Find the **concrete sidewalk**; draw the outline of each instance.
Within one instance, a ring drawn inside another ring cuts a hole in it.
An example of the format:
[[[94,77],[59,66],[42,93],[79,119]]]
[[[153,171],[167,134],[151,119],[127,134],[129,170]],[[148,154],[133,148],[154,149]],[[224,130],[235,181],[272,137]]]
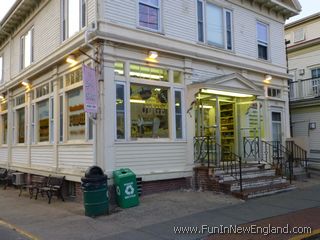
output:
[[[48,205],[46,199],[30,200],[26,194],[19,198],[17,189],[0,190],[0,219],[18,227],[40,239],[112,239],[135,239],[139,240],[150,239],[200,239],[209,234],[200,235],[196,234],[174,234],[174,227],[181,226],[199,226],[203,225],[214,226],[237,224],[242,224],[297,211],[297,210],[320,207],[320,182],[311,181],[302,184],[303,188],[299,188],[293,191],[272,196],[250,200],[245,202],[226,195],[209,192],[177,191],[151,195],[141,198],[140,206],[125,210],[115,209],[113,214],[93,219],[84,216],[83,206],[79,203],[69,202],[64,202],[54,199],[51,205]]]

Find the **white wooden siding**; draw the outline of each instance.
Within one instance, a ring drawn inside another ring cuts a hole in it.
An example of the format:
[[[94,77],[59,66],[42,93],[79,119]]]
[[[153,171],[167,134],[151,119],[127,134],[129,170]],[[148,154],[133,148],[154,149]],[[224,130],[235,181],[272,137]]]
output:
[[[26,146],[20,147],[16,146],[18,147],[12,147],[12,165],[27,165],[28,163],[28,159],[27,148]]]
[[[104,19],[109,20],[113,22],[132,27],[136,27],[136,21],[137,1],[133,0],[104,0],[103,9],[103,15]]]
[[[320,107],[306,107],[304,108],[296,109],[292,110],[291,114],[293,125],[293,137],[308,136],[309,136],[309,146],[310,150],[320,150],[320,137],[319,139],[320,131]],[[316,129],[310,130],[308,128],[309,122],[315,122],[316,124]]]
[[[1,55],[3,58],[3,83],[10,81],[10,50],[10,44],[7,44],[2,53],[0,53],[0,57]]]
[[[54,0],[56,1],[50,1],[34,19],[34,45],[35,43],[34,52],[34,61],[38,61],[45,57],[49,55],[55,50],[59,47],[61,31],[60,26],[60,1]]]
[[[6,164],[8,161],[8,149],[5,147],[1,147],[0,150],[0,164]]]
[[[196,26],[197,16],[196,1],[174,0],[166,0],[162,1],[163,11],[163,16],[164,32],[167,36],[187,40],[193,41],[197,41],[197,24]]]
[[[54,155],[53,146],[35,146],[31,147],[31,164],[33,165],[40,166],[44,166],[53,167],[54,165]]]
[[[96,7],[97,1],[95,0],[88,0],[87,5],[87,17],[88,25],[89,27],[91,23],[94,22],[96,14]]]
[[[80,169],[84,169],[95,164],[94,162],[94,158],[93,147],[91,144],[85,145],[80,144],[78,145],[71,145],[59,146],[58,148],[59,168],[69,168]]]
[[[166,172],[181,171],[185,170],[187,162],[187,158],[186,154],[187,150],[187,143],[131,143],[129,144],[116,144],[115,147],[116,168],[123,168],[127,167],[133,170],[137,174],[164,173]]]

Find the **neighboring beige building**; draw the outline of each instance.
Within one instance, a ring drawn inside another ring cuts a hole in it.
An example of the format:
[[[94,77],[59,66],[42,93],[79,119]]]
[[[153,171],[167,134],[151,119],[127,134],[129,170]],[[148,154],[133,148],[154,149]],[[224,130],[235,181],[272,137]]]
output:
[[[79,182],[87,167],[96,164],[102,167],[109,176],[117,168],[129,167],[145,182],[171,181],[178,184],[168,184],[164,187],[186,185],[193,175],[194,159],[194,137],[211,134],[225,151],[236,153],[246,158],[243,139],[254,139],[255,144],[261,145],[261,140],[284,142],[290,137],[286,59],[284,39],[284,24],[286,19],[299,13],[301,7],[297,0],[266,0],[262,1],[242,0],[44,0],[18,0],[1,23],[0,31],[1,83],[0,166],[35,174],[64,174],[69,182]],[[84,111],[81,65],[85,63],[96,67],[98,71],[100,100],[99,113],[95,122]],[[71,54],[75,61],[71,65],[65,61]],[[256,160],[262,160],[261,151],[259,155],[250,155]],[[91,55],[98,61],[90,60]]]
[[[290,85],[290,104],[291,112],[292,134],[293,138],[308,150],[308,156],[312,158],[320,158],[320,140],[319,136],[320,132],[320,63],[320,13],[318,13],[286,25],[285,28],[285,32],[286,40],[291,40],[287,50],[288,54],[288,59],[289,73],[293,76]]]

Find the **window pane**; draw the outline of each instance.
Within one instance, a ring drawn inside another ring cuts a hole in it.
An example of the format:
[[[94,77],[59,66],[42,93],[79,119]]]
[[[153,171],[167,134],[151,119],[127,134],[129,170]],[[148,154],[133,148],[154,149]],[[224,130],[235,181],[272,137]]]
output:
[[[31,108],[31,142],[34,143],[35,143],[35,105],[33,104]]]
[[[85,116],[83,100],[83,90],[84,89],[80,88],[68,92],[67,94],[68,102],[68,115],[69,119],[68,138],[70,140],[81,139],[85,139]]]
[[[63,140],[63,96],[59,96],[59,141],[62,142]]]
[[[0,56],[0,82],[4,81],[3,80],[3,57]]]
[[[207,26],[207,37],[208,43],[210,43],[218,46],[223,47],[223,20],[222,9],[212,4],[207,4],[207,20],[206,18]]]
[[[115,74],[122,76],[124,76],[124,63],[122,62],[116,62],[114,68],[115,68],[114,72],[115,70]]]
[[[175,91],[175,114],[176,120],[175,118],[176,124],[176,137],[177,139],[182,138],[182,104],[182,99],[181,92],[179,91]]]
[[[94,136],[93,137],[94,133],[94,130],[93,125],[94,127],[94,122],[92,118],[89,118],[89,124],[88,129],[89,127],[88,132],[88,139],[91,140],[92,140]]]
[[[231,12],[228,12],[227,10],[226,15],[226,29],[227,45],[227,49],[231,50],[232,48],[232,27]]]
[[[131,118],[131,138],[169,138],[168,119],[168,90],[165,88],[145,85],[131,84],[130,89],[130,96]]]
[[[263,42],[268,43],[268,34],[267,25],[261,23],[257,23],[257,29],[258,41],[262,41]]]
[[[139,6],[139,22],[140,26],[150,28],[156,30],[160,29],[159,28],[159,22],[158,24],[159,18],[159,9],[157,8],[148,6],[140,3]]]
[[[52,98],[50,98],[50,142],[53,143],[54,141],[54,99]]]
[[[80,1],[78,0],[69,0],[68,11],[68,37],[70,37],[72,36],[80,30]]]
[[[178,71],[174,71],[174,83],[182,83],[182,72]]]
[[[279,112],[272,112],[272,121],[281,121],[281,113]]]
[[[31,63],[31,40],[32,42],[31,35],[31,30],[25,35],[24,40],[24,67],[26,67],[30,65]]]
[[[40,142],[49,141],[49,99],[42,101],[37,104],[38,106],[38,141]]]
[[[203,20],[203,3],[200,1],[198,1],[197,4],[198,23],[198,41],[202,42],[204,41],[204,37]]]
[[[135,65],[137,64],[131,64],[130,67],[130,76],[133,77],[139,78],[146,79],[161,81],[168,81],[168,70],[157,68],[153,68],[145,66]]]
[[[125,137],[125,107],[124,88],[125,86],[121,84],[117,84],[116,87],[116,106],[117,130],[117,139],[124,139]]]
[[[17,124],[18,130],[17,128],[18,136],[18,143],[24,143],[25,141],[25,108],[22,108],[16,111],[17,115]]]
[[[2,117],[2,144],[7,144],[7,133],[8,123],[7,114],[3,114]]]
[[[268,58],[268,51],[267,46],[259,45],[258,46],[258,56],[259,58],[267,60]]]

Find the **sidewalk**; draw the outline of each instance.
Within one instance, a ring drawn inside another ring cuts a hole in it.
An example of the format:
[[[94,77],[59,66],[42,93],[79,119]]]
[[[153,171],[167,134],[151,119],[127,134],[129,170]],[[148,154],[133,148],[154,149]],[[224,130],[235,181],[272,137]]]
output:
[[[0,219],[10,223],[41,239],[57,239],[61,240],[68,239],[121,239],[139,240],[150,239],[160,240],[167,239],[199,239],[204,238],[209,234],[175,234],[173,228],[179,226],[191,227],[204,225],[213,226],[236,224],[243,224],[281,215],[295,212],[299,210],[320,207],[320,181],[311,180],[308,182],[299,184],[305,188],[299,188],[293,191],[272,196],[250,200],[245,202],[226,195],[207,192],[177,191],[151,195],[142,198],[140,206],[124,210],[117,209],[112,215],[92,219],[84,216],[82,204],[70,202],[64,202],[54,199],[50,206],[45,199],[30,200],[26,194],[19,198],[17,190],[0,190]]]

